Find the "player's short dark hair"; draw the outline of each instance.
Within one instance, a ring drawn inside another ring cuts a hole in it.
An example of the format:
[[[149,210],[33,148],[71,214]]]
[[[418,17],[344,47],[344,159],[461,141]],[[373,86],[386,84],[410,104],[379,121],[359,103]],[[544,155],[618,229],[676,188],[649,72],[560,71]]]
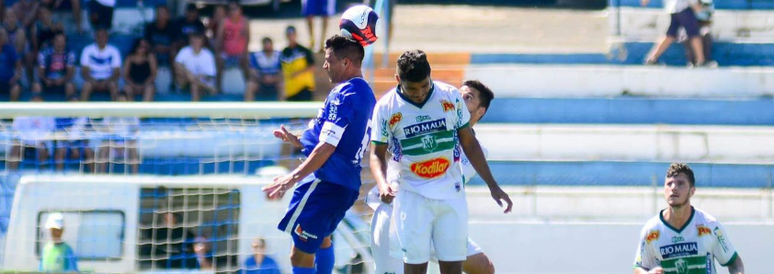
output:
[[[333,53],[336,57],[340,59],[347,58],[353,61],[358,67],[362,63],[364,56],[364,49],[359,43],[352,39],[337,34],[329,38],[325,42],[325,49],[331,49]]]
[[[488,111],[491,102],[494,98],[494,95],[491,89],[478,80],[467,80],[463,82],[463,86],[467,86],[476,90],[479,92],[479,106],[484,108]]]
[[[269,37],[264,37],[262,40],[262,44],[269,42],[269,43],[273,43],[273,40]]]
[[[689,182],[692,187],[695,186],[695,179],[693,170],[686,164],[684,163],[671,163],[666,173],[666,177],[669,178],[678,176],[681,173],[685,174],[688,179]]]
[[[416,49],[418,50],[407,51],[400,55],[397,61],[397,71],[401,81],[416,82],[420,82],[429,77],[431,73],[431,68],[424,51]]]

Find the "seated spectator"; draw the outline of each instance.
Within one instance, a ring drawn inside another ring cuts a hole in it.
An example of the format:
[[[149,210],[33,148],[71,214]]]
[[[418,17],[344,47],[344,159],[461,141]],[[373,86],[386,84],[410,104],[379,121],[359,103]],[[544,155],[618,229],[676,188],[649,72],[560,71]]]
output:
[[[310,101],[314,99],[315,80],[314,75],[314,56],[310,50],[297,43],[297,35],[295,27],[289,26],[286,30],[286,37],[288,40],[288,46],[282,51],[281,60],[285,88],[284,93],[280,99],[290,101]]]
[[[112,26],[114,8],[117,0],[88,0],[88,14],[92,29],[96,30],[103,29],[109,30]]]
[[[83,33],[82,26],[81,9],[79,0],[40,0],[40,5],[46,7],[53,12],[56,12],[68,10],[68,9],[72,11],[72,15],[76,26],[77,33]]]
[[[74,76],[75,54],[66,50],[66,39],[64,33],[57,33],[53,40],[53,46],[45,48],[38,54],[38,75],[39,81],[33,84],[32,88],[32,92],[37,95],[41,95],[43,92],[64,94],[67,98],[76,97],[76,92],[75,85],[71,82]]]
[[[696,17],[699,23],[699,36],[702,42],[702,47],[704,52],[704,56],[708,67],[717,67],[717,62],[713,61],[711,51],[712,53],[713,40],[711,32],[712,18],[714,11],[714,4],[712,0],[698,0],[702,7],[696,13]],[[683,37],[682,43],[685,49],[686,57],[690,66],[697,66],[696,59],[697,58],[693,48],[690,43],[690,39]]]
[[[4,28],[0,28],[0,93],[8,93],[11,101],[18,101],[20,94],[20,86],[18,82],[20,78],[22,68],[20,59],[15,49],[8,41],[8,36],[6,31]]]
[[[49,230],[51,240],[46,243],[41,252],[41,260],[39,268],[41,272],[78,272],[77,261],[77,257],[71,247],[63,241],[62,237],[64,230],[64,216],[60,213],[55,212],[50,213],[45,224],[45,228]]]
[[[250,54],[250,77],[245,94],[245,101],[254,101],[257,93],[260,100],[278,100],[278,94],[282,89],[282,81],[280,57],[281,53],[273,49],[273,42],[269,37],[265,37],[262,41],[262,51]]]
[[[149,102],[153,100],[155,93],[155,82],[157,70],[157,62],[155,56],[150,51],[150,43],[146,40],[141,38],[136,40],[130,53],[125,62],[123,70],[124,76],[124,91],[130,101],[134,101],[135,95],[142,94],[143,101]]]
[[[148,235],[144,236],[153,240],[153,244],[151,253],[154,258],[161,258],[156,260],[156,267],[161,270],[170,269],[196,269],[198,263],[193,244],[196,238],[193,233],[181,224],[182,221],[180,215],[170,212],[164,212],[162,218],[162,226],[149,231]]]
[[[175,53],[172,49],[172,44],[175,37],[175,30],[170,21],[170,15],[168,9],[165,5],[157,5],[156,10],[155,21],[148,23],[145,27],[144,37],[153,45],[151,52],[154,53],[159,64],[164,65],[170,65],[170,60],[174,60]]]
[[[19,170],[19,164],[23,159],[28,158],[36,159],[40,169],[44,168],[48,161],[50,150],[53,146],[52,135],[55,129],[55,121],[53,117],[35,116],[22,116],[14,118],[12,126],[13,131],[18,135],[18,139],[14,141],[7,159],[9,170]],[[33,102],[43,102],[43,97],[36,96],[29,101]]]
[[[213,45],[216,38],[218,30],[220,26],[225,19],[227,15],[226,8],[224,5],[215,5],[212,18],[209,19],[206,26],[207,30],[207,37],[211,40]]]
[[[86,136],[85,130],[90,127],[90,121],[88,117],[69,117],[65,118],[55,118],[56,130],[61,134],[56,143],[55,157],[56,171],[63,171],[67,160],[77,160],[81,166],[86,166],[88,172],[95,172],[94,163],[94,152],[89,144],[89,140]],[[74,102],[79,102],[78,97],[69,97],[67,101]]]
[[[28,79],[31,79],[32,73],[27,53],[29,50],[28,37],[26,29],[17,16],[17,13],[13,12],[13,8],[6,11],[3,23],[3,27],[7,33],[7,43],[11,44],[16,51],[18,58],[22,60],[22,64],[26,70]]]
[[[225,67],[238,65],[242,71],[243,75],[243,79],[248,80],[247,55],[247,47],[249,40],[249,34],[250,30],[248,20],[243,16],[241,6],[235,1],[231,1],[228,5],[228,17],[223,20],[219,27],[216,40],[219,53],[217,57],[218,66],[217,71],[217,85],[218,90],[222,90],[222,78]]]
[[[180,88],[189,87],[192,97],[192,101],[200,101],[202,94],[205,90],[213,95],[218,93],[214,85],[214,79],[216,72],[216,66],[214,57],[211,51],[204,46],[204,36],[200,33],[195,33],[190,36],[190,45],[180,50],[175,61],[176,71],[175,81]]]
[[[173,46],[173,50],[178,51],[182,48],[189,45],[189,35],[196,33],[204,33],[205,29],[203,24],[199,18],[199,13],[198,9],[195,4],[191,3],[186,6],[186,9],[184,17],[178,19],[175,23],[175,35],[176,33],[175,41]]]
[[[47,7],[43,6],[38,9],[38,20],[31,27],[32,52],[37,53],[43,48],[49,45],[50,42],[56,34],[63,33],[64,29],[62,22],[55,22],[52,17],[51,10]]]
[[[253,252],[252,256],[251,256],[246,259],[241,274],[281,274],[279,266],[274,259],[266,255],[266,241],[262,238],[258,238],[253,240],[251,247],[252,247]]]
[[[137,144],[137,134],[139,130],[139,117],[104,117],[100,130],[107,135],[100,146],[97,153],[97,172],[104,173],[108,172],[113,173],[112,167],[117,158],[124,158],[125,170],[131,169],[131,174],[139,174],[139,158]],[[117,95],[117,102],[128,102],[127,94],[121,93]],[[107,170],[107,163],[111,163],[111,170]]]
[[[116,100],[118,92],[118,80],[120,76],[119,72],[121,65],[121,56],[117,48],[108,44],[108,32],[104,29],[100,29],[95,32],[95,43],[88,46],[83,49],[80,62],[81,66],[81,73],[84,80],[81,97],[81,101],[89,101],[92,91],[110,92],[111,100]]]

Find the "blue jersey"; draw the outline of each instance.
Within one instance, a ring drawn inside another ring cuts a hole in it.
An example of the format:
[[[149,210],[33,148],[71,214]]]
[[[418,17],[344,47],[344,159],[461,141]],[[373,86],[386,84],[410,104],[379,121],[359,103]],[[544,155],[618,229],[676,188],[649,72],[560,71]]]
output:
[[[308,156],[320,142],[326,142],[337,147],[328,160],[313,174],[320,180],[344,186],[356,190],[360,188],[361,159],[369,143],[370,129],[370,120],[376,101],[372,90],[366,81],[361,78],[353,78],[333,88],[325,101],[324,107],[320,110],[317,117],[311,121],[308,128],[301,137],[301,142],[303,146],[303,153]]]

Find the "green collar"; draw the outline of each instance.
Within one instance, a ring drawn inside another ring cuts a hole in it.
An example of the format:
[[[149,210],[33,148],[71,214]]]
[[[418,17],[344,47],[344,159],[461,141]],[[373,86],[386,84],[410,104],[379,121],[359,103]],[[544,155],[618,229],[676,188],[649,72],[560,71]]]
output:
[[[683,226],[679,229],[677,229],[672,226],[664,219],[663,214],[663,212],[667,209],[665,209],[661,211],[660,210],[659,217],[663,224],[672,230],[678,233],[678,234],[682,232],[692,221],[693,218],[695,214],[695,210],[692,205],[691,208],[691,214],[689,218]]]
[[[396,92],[399,96],[402,99],[410,104],[415,106],[416,107],[421,109],[428,102],[432,96],[434,91],[435,85],[431,82],[432,86],[425,99],[421,104],[417,104],[408,98],[403,94],[401,86],[399,84],[396,88]]]

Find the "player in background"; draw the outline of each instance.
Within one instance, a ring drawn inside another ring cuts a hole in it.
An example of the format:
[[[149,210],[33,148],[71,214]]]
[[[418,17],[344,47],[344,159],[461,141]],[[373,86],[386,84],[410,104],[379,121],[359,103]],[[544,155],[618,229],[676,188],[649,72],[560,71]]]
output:
[[[367,82],[362,78],[361,65],[364,55],[364,49],[358,42],[336,34],[325,42],[325,61],[323,67],[332,83],[339,83],[331,91],[317,117],[310,122],[309,127],[299,138],[287,131],[283,126],[274,132],[275,136],[300,148],[307,157],[303,163],[289,174],[275,178],[274,183],[264,188],[270,198],[281,197],[287,189],[296,185],[287,213],[278,226],[280,230],[290,233],[293,243],[290,258],[294,274],[331,274],[334,264],[334,251],[330,236],[358,197],[360,185],[361,160],[368,144],[372,112],[376,101],[373,93]]]
[[[393,215],[391,229],[395,229],[399,245],[391,244],[391,255],[403,257],[405,274],[426,273],[432,244],[442,273],[447,274],[461,273],[467,250],[467,205],[463,188],[462,169],[454,152],[458,142],[469,157],[473,166],[487,184],[494,199],[501,207],[503,199],[507,204],[506,213],[511,211],[512,203],[509,197],[498,185],[492,176],[481,149],[469,125],[470,114],[463,103],[461,94],[454,86],[430,80],[431,70],[425,53],[420,50],[406,51],[398,58],[396,79],[399,85],[383,96],[374,110],[371,152],[371,170],[377,182],[381,200],[389,204],[395,197]],[[390,159],[386,159],[388,149],[392,155]]]
[[[390,229],[390,224],[393,208],[391,204],[380,202],[378,189],[376,185],[368,194],[365,201],[374,211],[371,226],[371,247],[374,258],[377,274],[393,273],[398,274],[403,274],[403,265],[400,259],[389,255],[390,239],[397,237]],[[483,117],[489,108],[491,102],[494,98],[493,92],[481,82],[476,80],[466,80],[459,89],[470,115],[470,127],[473,128],[478,121]],[[466,259],[463,263],[463,272],[470,274],[494,274],[494,265],[476,243],[469,236]],[[476,176],[476,172],[465,155],[461,153],[460,162],[464,178],[466,183],[472,178]],[[486,154],[486,150],[482,145],[482,150]],[[459,151],[461,147],[454,148]]]
[[[718,220],[712,216],[692,206],[690,199],[696,191],[694,174],[688,165],[681,163],[672,163],[667,170],[664,186],[664,194],[668,207],[647,222],[641,231],[640,240],[634,264],[634,274],[716,274],[714,258],[732,274],[744,274],[744,265],[742,259],[738,255],[725,230]]]

